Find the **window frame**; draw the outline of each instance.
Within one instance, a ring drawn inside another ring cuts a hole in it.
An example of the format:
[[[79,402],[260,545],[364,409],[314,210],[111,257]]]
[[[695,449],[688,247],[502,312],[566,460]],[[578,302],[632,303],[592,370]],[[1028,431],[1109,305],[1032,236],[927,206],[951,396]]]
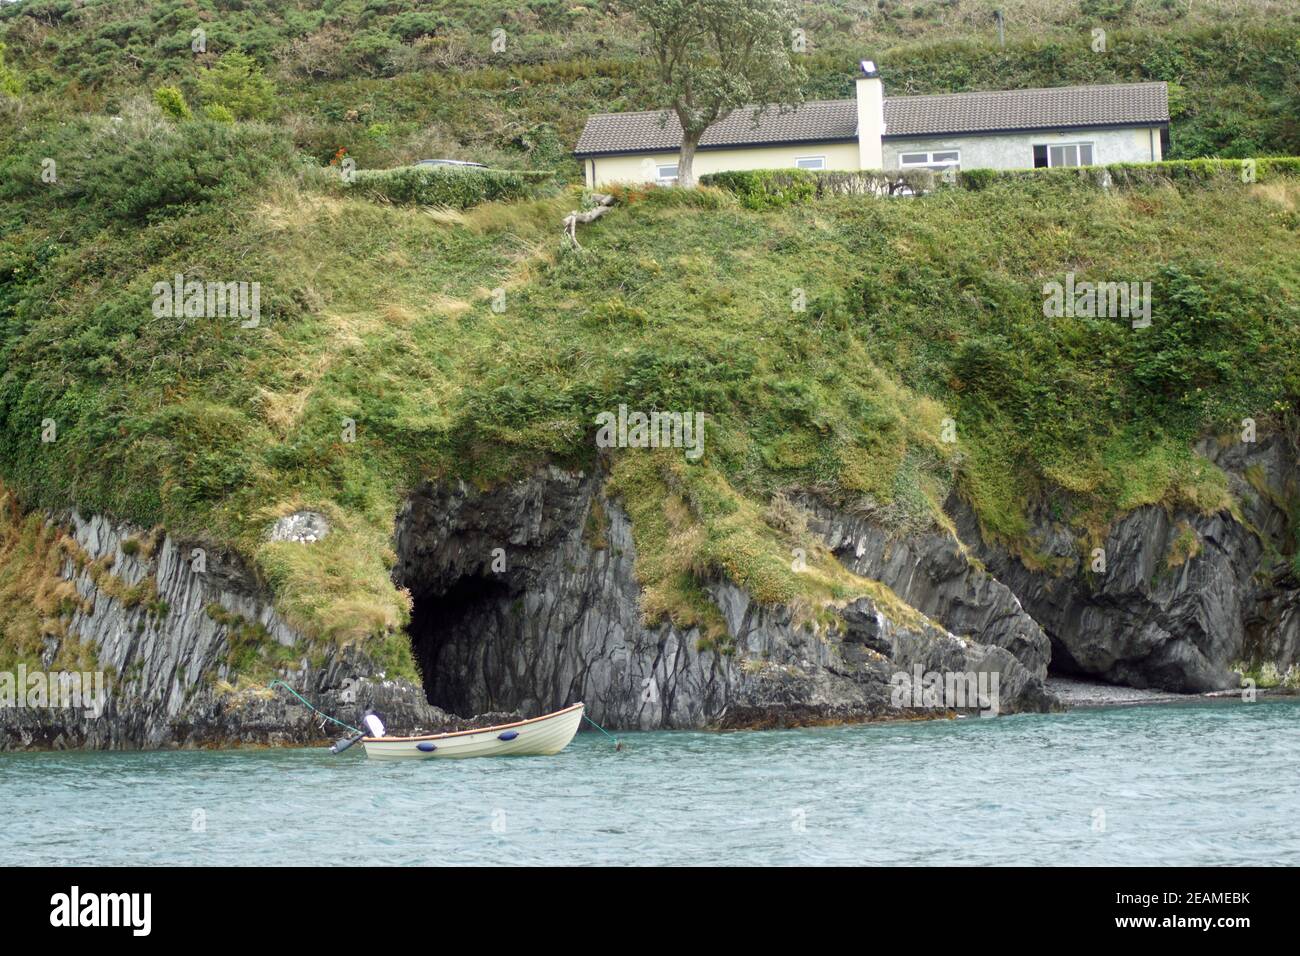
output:
[[[903,151],[899,151],[898,158],[900,170],[927,168],[939,172],[950,167],[961,169],[961,150],[956,148],[945,148],[943,149]],[[955,154],[956,160],[941,160],[937,161],[933,158],[938,154]],[[905,156],[925,155],[925,162],[907,162]]]
[[[826,167],[826,155],[810,155],[808,156],[795,156],[795,168],[813,171],[825,171]],[[809,161],[815,161],[820,164],[816,166],[804,166],[799,164]]]
[[[677,161],[673,163],[656,163],[655,168],[655,184],[661,186],[667,186],[676,185],[679,180],[679,171],[680,165]],[[674,174],[670,177],[666,177],[661,174],[666,169],[672,169]]]
[[[1072,141],[1074,142],[1035,144],[1045,146],[1047,154],[1047,168],[1081,168],[1096,165],[1095,158],[1096,150],[1094,141]],[[1074,147],[1077,162],[1073,164],[1064,163],[1055,165],[1052,161],[1053,150],[1063,150]],[[1089,149],[1089,159],[1087,163],[1082,162],[1081,150],[1084,146]]]

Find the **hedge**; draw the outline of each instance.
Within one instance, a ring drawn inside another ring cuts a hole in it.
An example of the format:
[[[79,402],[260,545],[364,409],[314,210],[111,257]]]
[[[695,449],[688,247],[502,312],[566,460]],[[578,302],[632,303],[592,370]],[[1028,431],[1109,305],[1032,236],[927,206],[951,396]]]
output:
[[[714,186],[734,193],[746,208],[760,210],[797,204],[816,198],[838,195],[905,195],[926,192],[935,186],[936,176],[928,170],[888,171],[816,171],[796,169],[766,169],[711,173],[700,177],[700,184]]]
[[[700,184],[717,187],[735,194],[743,206],[757,210],[783,207],[833,195],[870,195],[885,196],[923,194],[942,184],[941,177],[929,170],[885,171],[816,171],[796,169],[767,169],[711,173],[700,177]],[[1245,159],[1197,159],[1138,164],[1122,163],[1105,166],[1011,170],[979,169],[962,171],[955,181],[966,190],[978,191],[1002,182],[1057,182],[1076,181],[1099,186],[1134,186],[1167,183],[1202,183],[1214,181],[1240,181]],[[1300,157],[1264,157],[1255,159],[1255,181],[1265,181],[1281,176],[1300,176]]]
[[[531,194],[534,186],[553,177],[553,172],[447,166],[411,166],[385,170],[357,170],[346,187],[363,195],[389,202],[441,206],[464,209],[489,201],[519,199]]]
[[[1048,168],[1014,170],[974,169],[961,172],[959,182],[964,188],[974,191],[982,190],[996,183],[1033,181],[1042,182],[1082,181],[1100,186],[1133,186],[1178,183],[1203,183],[1215,181],[1241,181],[1243,165],[1252,160],[1234,159],[1196,159],[1143,163],[1120,163],[1103,166]],[[1300,157],[1262,157],[1255,160],[1255,181],[1264,181],[1283,176],[1300,176]]]

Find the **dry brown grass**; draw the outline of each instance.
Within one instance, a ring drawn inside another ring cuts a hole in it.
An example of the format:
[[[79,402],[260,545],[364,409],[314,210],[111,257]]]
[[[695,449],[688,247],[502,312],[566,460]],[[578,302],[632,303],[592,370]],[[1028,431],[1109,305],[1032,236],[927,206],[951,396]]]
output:
[[[23,514],[14,496],[0,486],[0,647],[4,664],[39,661],[46,637],[57,638],[61,646],[56,660],[81,660],[84,656],[76,641],[67,641],[67,617],[79,604],[74,584],[60,575],[65,558],[76,550],[75,540],[71,547],[63,546],[67,536],[60,528],[49,525],[37,514]]]
[[[1270,182],[1258,183],[1253,186],[1252,191],[1255,195],[1274,203],[1289,212],[1295,212],[1300,198],[1300,185],[1292,180],[1276,179]]]
[[[411,260],[404,250],[397,248],[393,248],[386,251],[379,256],[379,261],[386,266],[398,269],[404,269],[409,268],[412,264]]]
[[[434,313],[453,318],[457,317],[468,311],[473,307],[471,303],[465,300],[441,294],[437,294],[430,298],[430,306]]]
[[[382,307],[382,313],[385,320],[398,326],[407,326],[418,320],[418,314],[403,304],[391,303]]]
[[[300,420],[312,390],[312,385],[295,390],[278,392],[259,386],[256,391],[254,400],[263,419],[276,435],[285,439]]]
[[[431,206],[422,208],[423,214],[438,224],[450,226],[463,226],[467,219],[464,213],[453,208],[437,206]]]

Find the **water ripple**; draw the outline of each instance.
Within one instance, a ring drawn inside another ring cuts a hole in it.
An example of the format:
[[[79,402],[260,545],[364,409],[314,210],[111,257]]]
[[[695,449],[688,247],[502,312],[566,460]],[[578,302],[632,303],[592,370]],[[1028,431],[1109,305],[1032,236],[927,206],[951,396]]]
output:
[[[682,864],[1227,864],[1300,862],[1300,702],[1281,700],[1078,711],[1068,714],[767,732],[625,734],[626,752],[616,754],[602,736],[582,733],[558,758],[369,763],[357,752],[333,759],[324,750],[23,754],[0,755],[0,835],[10,864]]]

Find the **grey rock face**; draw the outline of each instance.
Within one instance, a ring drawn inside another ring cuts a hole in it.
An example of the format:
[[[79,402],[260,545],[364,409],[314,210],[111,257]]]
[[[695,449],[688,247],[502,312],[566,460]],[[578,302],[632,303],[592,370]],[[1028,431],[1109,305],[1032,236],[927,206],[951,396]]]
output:
[[[280,676],[324,711],[355,724],[365,706],[379,708],[395,733],[462,727],[512,714],[537,715],[583,699],[592,718],[612,728],[777,726],[932,715],[967,705],[946,693],[930,706],[898,694],[899,675],[997,675],[999,712],[1051,709],[1056,703],[1043,684],[1048,668],[1138,687],[1197,692],[1236,685],[1231,666],[1236,660],[1271,661],[1283,671],[1300,658],[1300,591],[1292,565],[1295,530],[1291,514],[1300,498],[1295,440],[1263,435],[1255,445],[1205,443],[1201,451],[1229,473],[1242,518],[1139,509],[1116,521],[1105,541],[1107,572],[1095,574],[1084,542],[1041,507],[1034,517],[1035,545],[1065,571],[1038,572],[982,537],[973,513],[955,497],[947,503],[958,538],[940,529],[902,537],[814,502],[811,526],[850,570],[884,583],[923,615],[899,624],[867,597],[851,602],[818,629],[785,607],[761,606],[726,579],[707,585],[735,646],[724,653],[692,630],[641,620],[631,522],[597,477],[548,468],[487,492],[448,482],[412,492],[396,519],[394,580],[411,590],[415,605],[410,634],[425,688],[386,679],[358,650],[310,646],[280,618],[256,574],[231,554],[196,554],[192,546],[163,537],[154,549],[123,545],[138,531],[98,517],[69,519],[76,540],[91,562],[111,557],[113,586],[70,558],[63,571],[85,603],[69,621],[69,634],[93,643],[112,686],[103,715],[7,708],[0,712],[0,747],[144,747],[323,742],[340,732],[284,692],[239,685],[231,664],[232,641],[247,627],[300,656]],[[300,513],[281,530],[287,539],[307,543],[326,528]],[[53,637],[45,649],[47,664],[59,650]]]
[[[381,679],[370,662],[354,651],[330,647],[311,649],[278,615],[255,576],[233,555],[201,550],[165,537],[150,555],[140,544],[139,529],[73,514],[68,521],[75,540],[91,561],[111,560],[112,589],[102,573],[97,584],[89,564],[79,570],[71,557],[64,563],[63,576],[73,581],[85,604],[71,616],[68,636],[92,643],[108,686],[106,705],[98,717],[75,710],[0,709],[0,750],[32,747],[116,749],[227,744],[277,744],[323,742],[342,729],[323,722],[282,689],[271,695],[262,690],[236,690],[222,682],[235,679],[228,661],[232,628],[260,626],[275,643],[301,651],[303,657],[281,677],[320,709],[353,723],[372,702],[403,722],[435,723],[444,717],[427,706],[419,687]],[[143,585],[149,601],[124,596]],[[59,648],[46,646],[46,666]]]
[[[817,532],[845,566],[859,575],[885,583],[908,604],[937,621],[949,631],[1004,648],[1041,680],[1046,678],[1051,652],[1050,642],[1037,622],[1026,612],[1011,589],[968,559],[959,541],[941,528],[897,538],[879,525],[863,518],[850,518],[815,502],[809,509],[815,517],[809,528]]]
[[[866,598],[844,610],[840,625],[821,634],[793,620],[789,608],[759,606],[731,582],[717,581],[708,588],[735,641],[736,653],[724,653],[701,643],[699,632],[641,621],[632,527],[618,503],[605,498],[596,478],[551,469],[487,494],[462,485],[426,487],[413,494],[397,519],[395,579],[415,598],[411,635],[431,702],[457,714],[504,708],[540,714],[583,699],[592,718],[611,727],[777,726],[915,714],[891,704],[890,675],[919,661],[1005,674],[1004,709],[1045,709],[1053,703],[1041,686],[1045,660],[1027,667],[1010,652],[955,637],[939,627],[910,628],[891,623]],[[584,533],[593,506],[606,516],[599,547]],[[868,616],[885,635],[868,647],[859,638]]]
[[[1293,529],[1281,502],[1297,502],[1298,458],[1293,441],[1273,434],[1253,443],[1202,442],[1198,450],[1228,473],[1234,497],[1241,505],[1245,524],[1226,511],[1208,515],[1188,512],[1169,513],[1154,505],[1136,509],[1115,522],[1103,543],[1105,571],[1093,571],[1092,547],[1050,517],[1044,504],[1034,516],[1033,533],[1039,550],[1059,562],[1065,570],[1054,572],[1031,570],[1004,549],[983,539],[972,510],[955,496],[946,504],[962,538],[1001,582],[1011,589],[1051,639],[1053,671],[1093,676],[1115,684],[1180,692],[1212,691],[1239,685],[1231,665],[1243,659],[1274,662],[1282,671],[1297,661],[1297,611],[1300,601],[1294,578],[1285,560],[1263,558],[1294,550]]]
[[[1203,441],[1197,449],[1227,473],[1236,500],[1241,504],[1244,519],[1265,548],[1249,581],[1254,588],[1247,601],[1242,655],[1249,663],[1272,662],[1281,672],[1300,663],[1300,577],[1297,573],[1297,554],[1300,543],[1300,435],[1265,434],[1255,443]]]
[[[325,537],[330,531],[328,520],[317,512],[301,511],[280,518],[274,523],[269,536],[271,541],[293,541],[306,544],[313,543]]]
[[[164,536],[153,549],[141,546],[138,530],[98,517],[68,519],[86,561],[68,559],[63,570],[86,603],[69,621],[69,635],[92,643],[111,686],[106,706],[97,718],[74,711],[0,710],[0,747],[109,748],[321,743],[343,734],[283,690],[241,684],[231,665],[231,646],[247,628],[301,656],[279,676],[321,710],[355,725],[365,707],[375,706],[395,734],[457,729],[543,713],[583,699],[592,718],[612,728],[754,727],[928,716],[981,708],[979,701],[949,696],[923,702],[898,697],[896,675],[915,670],[997,675],[999,712],[1052,707],[1032,645],[997,636],[1029,657],[1028,667],[1008,649],[956,636],[936,624],[895,624],[865,597],[843,608],[829,628],[796,621],[790,608],[761,606],[729,581],[715,581],[709,588],[735,642],[731,653],[704,644],[696,631],[641,621],[631,525],[594,477],[546,468],[524,480],[485,492],[446,483],[412,493],[395,522],[396,578],[416,599],[410,638],[428,690],[385,678],[357,649],[310,645],[279,616],[256,574],[232,554],[202,551]],[[594,506],[606,515],[597,543],[586,530]],[[988,582],[975,579],[966,595],[973,602]],[[961,621],[956,600],[934,602]],[[111,582],[92,566],[111,561]]]

